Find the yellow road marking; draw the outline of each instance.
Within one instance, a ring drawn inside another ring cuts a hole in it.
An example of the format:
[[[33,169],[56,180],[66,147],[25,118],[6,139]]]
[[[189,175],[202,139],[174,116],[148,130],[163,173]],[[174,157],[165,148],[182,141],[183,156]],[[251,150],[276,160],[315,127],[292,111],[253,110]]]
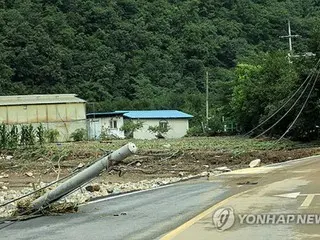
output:
[[[255,187],[257,188],[250,189],[240,193],[234,195],[230,197],[225,199],[218,203],[212,206],[208,209],[198,215],[181,225],[164,236],[159,240],[170,240],[172,239],[179,234],[190,227],[195,223],[200,220],[204,217],[211,213],[215,210],[224,205],[229,201],[242,195],[254,190],[259,187]]]

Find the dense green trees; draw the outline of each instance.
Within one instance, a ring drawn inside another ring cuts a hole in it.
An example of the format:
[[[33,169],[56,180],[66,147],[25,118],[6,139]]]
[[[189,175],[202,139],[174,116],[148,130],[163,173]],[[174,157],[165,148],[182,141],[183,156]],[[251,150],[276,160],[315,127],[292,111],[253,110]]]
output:
[[[94,104],[89,104],[89,110],[152,109],[178,109],[186,111],[196,116],[192,124],[199,124],[204,118],[204,79],[205,71],[209,71],[210,79],[210,116],[236,120],[243,131],[251,128],[262,120],[287,97],[303,80],[308,70],[313,64],[311,59],[307,64],[300,60],[289,66],[286,61],[287,42],[278,36],[286,34],[286,21],[291,18],[294,34],[298,33],[303,37],[293,42],[296,52],[312,51],[320,54],[320,3],[315,0],[255,0],[222,0],[154,0],[150,1],[134,0],[101,1],[97,0],[0,0],[0,95],[35,93],[74,93]],[[285,128],[290,119],[288,115],[287,122],[280,126],[279,131]],[[301,118],[302,122],[307,115]]]

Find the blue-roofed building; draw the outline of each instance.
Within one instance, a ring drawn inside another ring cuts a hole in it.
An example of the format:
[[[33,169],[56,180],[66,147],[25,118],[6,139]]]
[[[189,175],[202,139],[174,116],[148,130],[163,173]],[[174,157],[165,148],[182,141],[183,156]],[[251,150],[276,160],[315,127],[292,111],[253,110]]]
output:
[[[95,134],[89,134],[89,136],[98,136],[99,134],[95,129],[100,127],[101,131],[106,131],[113,134],[119,137],[124,137],[124,133],[120,130],[125,121],[131,120],[136,122],[139,121],[143,123],[143,127],[137,130],[133,134],[133,138],[140,139],[152,139],[157,138],[156,134],[149,131],[149,126],[168,126],[169,130],[167,133],[163,134],[163,137],[168,138],[180,138],[186,135],[189,128],[189,121],[193,116],[189,114],[176,110],[152,110],[132,111],[128,110],[128,111],[122,110],[124,111],[119,111],[100,113],[91,113],[87,114],[87,118],[91,119],[91,122],[94,122],[90,128],[89,126],[89,132],[95,132]]]

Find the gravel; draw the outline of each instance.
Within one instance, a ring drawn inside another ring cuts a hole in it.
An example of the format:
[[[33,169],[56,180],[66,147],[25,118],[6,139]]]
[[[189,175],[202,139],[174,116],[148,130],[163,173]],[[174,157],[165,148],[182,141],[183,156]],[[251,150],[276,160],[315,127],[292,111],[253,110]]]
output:
[[[116,194],[135,191],[151,189],[176,182],[183,181],[199,177],[206,177],[212,174],[216,175],[217,172],[210,173],[208,172],[204,172],[196,175],[192,175],[177,177],[161,178],[157,178],[150,180],[144,180],[137,182],[116,183],[92,181],[61,200],[59,201],[65,204],[65,202],[70,203],[81,204],[96,198],[101,197],[107,196],[111,194]],[[33,187],[23,188],[24,189],[15,190],[9,189],[0,191],[0,205],[4,203],[24,195],[33,191]],[[16,207],[17,201],[0,208],[0,218],[9,217],[16,211]],[[89,189],[88,186],[99,186],[99,191],[87,191],[86,188]],[[41,182],[38,187],[44,187],[48,183]],[[54,186],[49,186],[49,190],[54,188]]]

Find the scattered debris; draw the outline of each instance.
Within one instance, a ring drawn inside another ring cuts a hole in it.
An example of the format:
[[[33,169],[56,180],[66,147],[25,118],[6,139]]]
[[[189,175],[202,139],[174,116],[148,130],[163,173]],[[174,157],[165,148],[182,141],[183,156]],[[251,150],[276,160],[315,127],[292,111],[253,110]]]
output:
[[[163,147],[166,148],[170,148],[171,146],[171,144],[164,144]]]
[[[236,184],[238,185],[254,185],[258,184],[258,182],[254,182],[246,181],[247,182],[242,182]]]
[[[77,169],[83,168],[84,166],[84,164],[83,163],[79,163],[77,167]]]
[[[95,184],[97,185],[90,185],[85,187],[86,190],[90,192],[100,191],[100,189],[101,189],[99,185]]]
[[[179,172],[178,175],[179,177],[183,177],[184,176],[184,172]]]
[[[249,165],[250,168],[259,167],[261,162],[261,160],[260,159],[256,159],[252,161],[251,161]]]
[[[5,175],[0,175],[0,179],[3,178],[9,178],[9,175],[7,174],[3,174]]]
[[[14,157],[12,155],[8,155],[7,157],[6,155],[6,160],[10,160]]]
[[[137,162],[136,165],[138,167],[140,167],[142,165],[141,162]]]
[[[114,192],[114,187],[110,186],[112,187],[108,187],[107,189],[107,193],[110,194]]]
[[[208,168],[209,168],[209,165],[203,165],[203,167]]]
[[[221,167],[215,168],[215,170],[223,172],[231,172],[231,169],[227,168],[229,167],[223,166],[225,167]]]
[[[2,186],[3,191],[4,190],[7,190],[9,188],[6,186]]]
[[[34,177],[32,172],[26,172],[25,175],[29,177]]]

